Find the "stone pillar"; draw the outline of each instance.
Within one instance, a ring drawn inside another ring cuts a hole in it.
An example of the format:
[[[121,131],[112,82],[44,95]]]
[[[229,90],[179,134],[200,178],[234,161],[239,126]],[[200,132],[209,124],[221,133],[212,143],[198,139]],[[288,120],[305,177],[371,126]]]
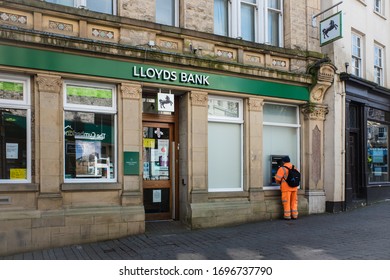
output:
[[[120,140],[118,144],[118,160],[119,164],[118,173],[119,183],[123,177],[122,205],[126,206],[131,205],[143,205],[142,194],[142,134],[142,90],[140,84],[130,83],[124,83],[120,85],[121,106],[118,109],[118,137]],[[125,151],[139,152],[140,170],[139,176],[131,176],[123,174],[123,152],[127,152]]]
[[[191,202],[194,203],[207,202],[208,196],[208,163],[207,159],[208,133],[208,96],[207,92],[197,91],[190,92],[191,106],[189,123],[190,121],[189,138],[189,158],[188,162],[190,173],[189,187],[191,191]]]
[[[63,106],[61,90],[62,88],[62,81],[60,76],[48,75],[39,75],[35,78],[38,91],[35,98],[35,109],[36,107],[35,121],[36,125],[35,130],[36,141],[35,148],[35,152],[37,167],[37,176],[40,186],[40,190],[38,198],[38,210],[58,209],[62,207],[62,197],[60,191],[60,185],[63,180],[63,113]]]
[[[323,99],[326,92],[332,84],[336,67],[326,62],[322,64],[319,63],[308,70],[316,77],[315,82],[310,92],[310,103],[304,106],[302,110],[304,117],[303,154],[303,178],[305,190],[305,195],[308,201],[309,207],[309,214],[321,213],[325,212],[326,206],[326,199],[324,185],[324,125],[325,117],[328,112],[328,106],[323,104]]]
[[[249,185],[250,201],[264,201],[263,182],[263,160],[262,149],[263,151],[262,142],[258,139],[262,139],[263,111],[263,99],[255,97],[250,97],[252,98],[247,99],[248,117],[248,138],[249,144],[249,162],[247,170],[245,176],[249,178]]]

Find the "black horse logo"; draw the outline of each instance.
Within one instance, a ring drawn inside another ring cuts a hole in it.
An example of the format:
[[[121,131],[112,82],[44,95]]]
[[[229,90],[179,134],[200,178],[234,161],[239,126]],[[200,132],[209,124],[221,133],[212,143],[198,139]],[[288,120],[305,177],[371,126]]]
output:
[[[338,26],[339,25],[335,24],[334,20],[331,20],[329,24],[329,27],[323,29],[322,31],[324,39],[329,38],[329,37],[328,33],[332,30],[334,29],[337,30]]]
[[[165,100],[161,99],[159,99],[160,108],[164,108],[165,110],[165,105],[168,104],[170,104],[172,107],[173,103],[172,101],[171,101],[169,96],[167,95],[165,98]]]

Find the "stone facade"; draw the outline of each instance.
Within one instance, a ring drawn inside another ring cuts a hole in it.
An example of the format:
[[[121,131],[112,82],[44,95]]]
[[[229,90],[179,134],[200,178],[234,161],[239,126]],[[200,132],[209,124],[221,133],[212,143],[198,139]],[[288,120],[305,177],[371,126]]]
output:
[[[299,211],[301,215],[323,212],[325,202],[323,149],[324,143],[324,122],[328,109],[323,99],[333,80],[334,68],[330,63],[314,64],[324,57],[319,52],[317,30],[310,26],[312,13],[319,11],[319,1],[284,1],[284,48],[214,35],[214,1],[179,0],[180,18],[179,27],[155,24],[155,1],[121,0],[117,2],[117,13],[110,15],[38,1],[15,0],[2,2],[0,9],[0,41],[8,41],[6,46],[0,45],[0,56],[2,48],[13,48],[14,52],[36,53],[45,58],[42,64],[34,62],[35,58],[17,59],[0,63],[0,73],[31,76],[31,182],[16,184],[0,182],[0,198],[10,203],[0,204],[0,255],[58,246],[110,239],[145,232],[145,217],[142,166],[138,176],[130,176],[124,173],[124,151],[143,153],[143,94],[151,88],[169,89],[176,93],[179,111],[175,119],[168,119],[178,127],[176,140],[179,144],[177,161],[178,219],[194,228],[218,226],[278,218],[281,214],[280,191],[276,188],[263,188],[263,110],[265,102],[286,104],[299,107],[299,117],[302,121],[300,151],[303,180],[302,188],[299,192]],[[64,85],[68,80],[112,84],[116,92],[116,116],[117,174],[115,182],[87,182],[69,183],[64,181]],[[208,192],[208,101],[210,95],[239,98],[243,100],[243,189],[237,192]],[[124,65],[148,65],[157,69],[169,69],[190,71],[276,85],[289,88],[297,87],[310,89],[304,98],[297,98],[282,90],[271,94],[261,88],[255,88],[260,92],[248,93],[241,89],[225,89],[177,84],[167,85],[166,81],[139,80],[129,77],[130,68],[120,68]],[[162,122],[167,120],[166,116],[146,116],[148,121]],[[61,66],[50,62],[50,56],[66,58]],[[94,64],[72,63],[91,60]]]

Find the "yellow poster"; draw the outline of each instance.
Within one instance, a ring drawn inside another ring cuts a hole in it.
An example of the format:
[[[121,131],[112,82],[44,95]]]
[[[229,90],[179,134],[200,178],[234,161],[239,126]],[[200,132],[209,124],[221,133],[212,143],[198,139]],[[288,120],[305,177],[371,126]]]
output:
[[[10,179],[26,179],[26,169],[20,168],[11,168],[10,171]]]
[[[154,148],[155,146],[155,139],[151,138],[144,138],[143,140],[143,144],[144,148]]]

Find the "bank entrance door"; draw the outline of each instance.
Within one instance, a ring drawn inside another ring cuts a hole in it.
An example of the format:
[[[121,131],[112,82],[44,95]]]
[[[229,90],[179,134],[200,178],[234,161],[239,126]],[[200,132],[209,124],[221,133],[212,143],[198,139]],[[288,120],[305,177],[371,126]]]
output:
[[[156,220],[175,219],[176,198],[175,181],[175,157],[174,123],[152,122],[143,122],[143,191],[146,220]]]

